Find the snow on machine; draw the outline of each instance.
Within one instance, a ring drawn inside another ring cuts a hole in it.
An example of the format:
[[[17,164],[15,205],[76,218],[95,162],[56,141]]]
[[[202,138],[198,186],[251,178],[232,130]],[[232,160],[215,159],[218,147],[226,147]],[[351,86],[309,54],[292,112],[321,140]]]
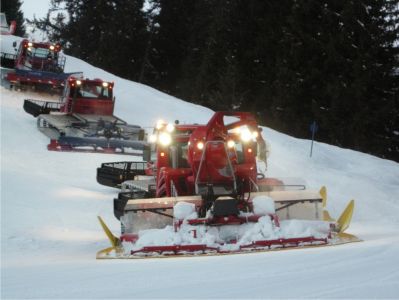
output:
[[[126,122],[113,115],[115,99],[113,96],[114,83],[96,79],[92,80],[74,77],[70,77],[65,83],[64,91],[59,102],[52,102],[29,99],[24,100],[24,110],[35,117],[37,117],[37,125],[40,131],[49,137],[51,141],[47,148],[54,151],[76,151],[91,152],[114,153],[124,153],[140,155],[148,148],[147,144],[144,140],[145,136],[145,131],[140,126],[127,124]]]
[[[359,241],[355,236],[345,233],[353,214],[354,204],[353,199],[337,221],[333,220],[325,209],[327,197],[325,187],[317,191],[308,190],[303,186],[284,185],[281,180],[265,177],[257,172],[257,161],[266,159],[266,145],[255,119],[250,113],[238,112],[216,112],[206,125],[165,125],[156,132],[156,161],[146,166],[153,175],[136,174],[134,179],[122,184],[122,191],[114,201],[114,215],[121,223],[121,234],[119,238],[113,235],[100,216],[100,223],[111,243],[111,247],[97,252],[97,258],[137,258],[188,255],[207,255],[230,254],[314,246],[324,246]]]
[[[65,56],[61,55],[61,45],[44,42],[34,42],[24,39],[20,43],[16,54],[7,53],[1,52],[2,63],[2,67],[14,69],[8,71],[2,80],[7,82],[11,88],[20,89],[24,89],[31,88],[37,90],[60,94],[62,92],[64,83],[67,78],[72,75],[81,75],[81,72],[65,73],[64,68],[66,60]],[[15,41],[13,44],[14,48],[18,45]]]

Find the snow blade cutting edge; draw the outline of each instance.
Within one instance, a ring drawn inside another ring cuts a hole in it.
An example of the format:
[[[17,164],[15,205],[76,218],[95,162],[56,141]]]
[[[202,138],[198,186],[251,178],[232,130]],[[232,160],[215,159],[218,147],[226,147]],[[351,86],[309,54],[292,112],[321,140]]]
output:
[[[277,214],[280,208],[289,206],[292,214],[296,214],[293,210],[294,206],[305,201],[316,204],[319,200],[326,204],[327,198],[326,190],[324,186],[318,193],[321,198],[314,201],[310,199],[305,200],[305,196],[301,197],[299,192],[298,199],[287,199],[294,194],[282,191],[275,193],[258,193],[253,200],[263,194],[276,195],[274,202],[276,209],[276,213],[267,213],[263,215],[252,214],[218,218],[215,207],[212,216],[208,215],[204,218],[179,217],[182,211],[190,207],[197,207],[202,200],[196,196],[174,197],[159,199],[134,199],[126,206],[133,210],[138,209],[134,217],[138,217],[140,211],[144,214],[157,214],[157,207],[162,209],[162,214],[167,214],[171,200],[174,219],[173,226],[167,226],[161,229],[153,229],[135,234],[122,234],[120,239],[114,236],[99,216],[100,223],[112,246],[100,251],[96,254],[96,259],[115,259],[160,258],[181,256],[220,255],[272,251],[313,247],[331,246],[360,241],[356,236],[344,232],[349,226],[354,211],[354,200],[351,200],[337,221],[298,220],[294,219],[281,220]],[[145,244],[148,234],[157,230],[159,235],[176,237],[168,242],[157,244],[153,242]],[[238,238],[222,241],[222,235],[231,230],[247,230]],[[258,236],[254,239],[248,239],[251,232],[268,230],[278,235],[271,234],[268,238]],[[324,227],[318,233],[306,228],[301,232],[298,228],[309,226]],[[219,201],[225,205],[232,200],[225,197]],[[214,238],[211,244],[209,238]],[[308,191],[304,195],[310,195]],[[218,229],[218,233],[212,236]]]

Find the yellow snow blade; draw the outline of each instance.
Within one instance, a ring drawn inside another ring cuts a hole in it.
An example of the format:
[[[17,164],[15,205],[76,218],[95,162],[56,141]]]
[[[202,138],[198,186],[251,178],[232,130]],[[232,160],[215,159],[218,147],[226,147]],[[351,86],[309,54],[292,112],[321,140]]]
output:
[[[331,217],[329,213],[326,209],[327,201],[327,190],[325,186],[322,186],[319,192],[320,195],[322,199],[323,216],[323,220],[329,222],[334,222],[335,220],[335,219]]]
[[[327,190],[325,186],[322,186],[319,192],[322,198],[322,207],[325,208],[327,203]]]
[[[348,228],[351,221],[353,215],[354,205],[354,200],[352,199],[347,206],[339,218],[337,222],[338,230],[339,233],[342,233]]]
[[[112,233],[100,216],[98,216],[98,219],[102,227],[110,242],[113,248],[114,248],[120,245],[120,240],[112,234]]]
[[[117,249],[114,247],[109,247],[107,248],[106,248],[97,252],[96,257],[97,259],[106,258],[107,258],[107,256],[113,251]]]
[[[323,220],[329,222],[334,222],[335,220],[336,219],[332,218],[327,210],[323,210]]]
[[[342,232],[340,233],[337,234],[337,235],[339,239],[339,243],[342,244],[356,242],[358,242],[363,241],[354,235]]]

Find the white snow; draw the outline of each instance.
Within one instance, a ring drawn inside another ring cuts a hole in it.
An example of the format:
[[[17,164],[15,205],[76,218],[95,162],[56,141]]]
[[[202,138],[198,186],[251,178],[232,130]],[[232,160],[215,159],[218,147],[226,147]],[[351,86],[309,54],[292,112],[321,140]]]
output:
[[[178,219],[179,220],[183,220],[192,215],[195,213],[195,205],[191,203],[181,202],[180,202],[175,205],[174,206],[173,210],[174,218]]]
[[[273,199],[270,197],[262,195],[263,196],[258,196],[254,197],[252,201],[253,203],[253,209],[255,214],[260,215],[274,214],[275,212],[275,207]]]
[[[139,249],[144,246],[159,245],[171,245],[178,244],[181,242],[178,240],[179,236],[175,234],[174,230],[172,226],[167,226],[163,229],[152,229],[144,230],[139,233],[139,238],[134,248],[132,249]],[[127,249],[130,246],[126,246]]]
[[[283,220],[280,225],[281,229],[281,236],[285,238],[292,238],[305,237],[312,236],[316,238],[325,238],[329,231],[329,223],[321,221],[310,221],[298,220],[295,219],[291,220]]]
[[[331,215],[337,217],[351,198],[356,200],[353,221],[348,231],[364,240],[363,242],[331,247],[239,255],[209,257],[132,260],[95,260],[95,253],[99,250],[108,247],[109,243],[98,223],[96,216],[101,215],[115,234],[119,234],[120,225],[113,215],[113,200],[118,190],[96,184],[96,168],[105,162],[125,160],[129,157],[119,155],[52,152],[45,150],[49,140],[36,129],[36,120],[22,110],[23,98],[42,98],[41,96],[1,89],[1,297],[23,299],[36,298],[45,299],[98,298],[202,298],[241,298],[399,298],[399,164],[362,153],[314,142],[313,157],[309,159],[310,141],[294,138],[265,127],[262,133],[271,146],[267,176],[304,178],[310,188],[318,189],[322,185],[326,185],[329,193],[327,206]],[[160,117],[169,122],[178,119],[182,122],[206,123],[213,112],[206,108],[188,103],[167,95],[147,86],[122,79],[72,57],[67,57],[66,71],[83,71],[86,77],[115,81],[116,115],[130,123],[150,128]],[[263,235],[271,234],[269,220],[265,217],[263,226],[254,230]],[[288,234],[297,228],[290,222],[283,226]],[[210,245],[214,237],[204,235],[204,241]],[[224,237],[238,232],[220,232]]]

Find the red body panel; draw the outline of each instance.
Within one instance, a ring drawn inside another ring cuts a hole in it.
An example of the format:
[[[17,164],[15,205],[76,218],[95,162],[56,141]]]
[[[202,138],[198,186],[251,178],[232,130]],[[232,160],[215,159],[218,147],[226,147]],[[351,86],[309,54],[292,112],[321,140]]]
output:
[[[112,116],[114,111],[113,87],[113,83],[106,82],[101,80],[78,79],[71,76],[66,82],[66,85],[63,96],[61,98],[61,103],[60,112],[71,113]],[[106,83],[106,87],[102,85]]]
[[[73,101],[73,99],[69,97],[65,104],[61,105],[60,112],[70,113],[69,112],[81,114],[105,115],[113,116],[114,107],[114,103],[112,100],[92,99],[84,99],[78,98]]]
[[[15,73],[9,72],[11,73],[8,73],[6,78],[9,82],[14,83],[18,82],[25,83],[29,83],[46,84],[56,86],[62,86],[64,82],[64,79],[50,78],[43,79],[42,77],[32,76],[20,75]]]

